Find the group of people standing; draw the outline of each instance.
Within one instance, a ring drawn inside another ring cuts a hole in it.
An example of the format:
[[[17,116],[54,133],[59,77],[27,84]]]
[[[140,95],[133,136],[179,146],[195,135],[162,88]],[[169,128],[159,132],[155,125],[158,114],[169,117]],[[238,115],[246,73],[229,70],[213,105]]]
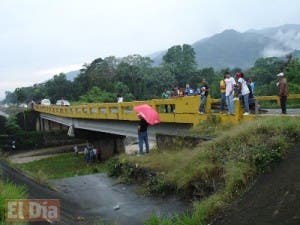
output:
[[[254,93],[254,89],[255,85],[251,78],[245,79],[244,75],[241,71],[235,74],[235,78],[231,76],[230,72],[225,72],[224,76],[220,83],[221,100],[220,113],[226,112],[226,106],[227,108],[227,115],[234,115],[235,111],[234,100],[242,100],[244,107],[244,116],[250,115],[250,105],[255,105]],[[169,92],[166,88],[162,94],[162,99],[167,99],[186,96],[192,96],[199,95],[201,96],[201,100],[199,108],[199,113],[201,114],[205,113],[205,107],[210,88],[206,80],[204,78],[201,83],[201,87],[193,90],[188,83],[185,88],[179,88],[176,86]],[[138,113],[139,122],[138,127],[139,149],[139,154],[142,155],[143,153],[143,145],[145,142],[146,148],[146,153],[149,153],[149,145],[148,138],[147,129],[149,125],[143,117]],[[288,85],[284,73],[277,74],[278,80],[277,84],[278,90],[278,95],[280,99],[282,114],[286,114],[286,104],[288,93]],[[170,112],[175,112],[175,107],[171,103],[170,108]],[[169,105],[165,105],[165,113],[169,113]]]
[[[254,82],[249,78],[247,81],[244,77],[244,74],[241,72],[236,73],[236,77],[237,81],[233,78],[229,72],[224,73],[224,80],[223,78],[220,82],[221,98],[221,104],[220,111],[222,114],[225,110],[225,109],[227,105],[228,114],[233,115],[234,115],[235,111],[234,100],[239,99],[241,98],[244,104],[244,115],[246,116],[250,114],[250,109],[249,105],[250,105],[249,99],[253,99],[254,97]]]
[[[201,87],[196,89],[191,88],[189,84],[188,85],[187,83],[185,88],[178,88],[178,86],[175,86],[171,91],[166,89],[163,90],[162,97],[164,99],[170,99],[179,97],[190,96],[200,95],[201,97],[201,102],[199,108],[199,113],[201,114],[205,113],[205,108],[207,97],[208,96],[210,87],[205,79],[203,79],[201,83]],[[170,111],[169,109],[169,105],[165,105],[165,113],[172,112],[174,112],[175,108],[171,103],[170,107]]]
[[[237,72],[235,75],[235,79],[229,72],[225,72],[223,78],[220,82],[221,102],[220,113],[224,113],[227,109],[227,114],[231,115],[235,115],[235,109],[234,100],[242,100],[244,108],[244,116],[250,115],[250,106],[254,108],[255,106],[254,89],[255,85],[251,78],[245,79],[243,72]],[[167,99],[186,96],[192,96],[199,95],[201,96],[201,100],[199,108],[199,114],[205,114],[205,107],[210,88],[206,80],[204,78],[201,83],[201,87],[196,89],[191,88],[189,84],[187,84],[185,89],[183,88],[179,88],[176,86],[169,92],[166,88],[162,94],[162,99]],[[278,89],[278,95],[280,99],[282,114],[286,114],[286,104],[288,93],[288,88],[287,81],[283,72],[277,75],[278,79],[277,85]],[[174,112],[176,106],[172,105],[165,105],[165,113]]]

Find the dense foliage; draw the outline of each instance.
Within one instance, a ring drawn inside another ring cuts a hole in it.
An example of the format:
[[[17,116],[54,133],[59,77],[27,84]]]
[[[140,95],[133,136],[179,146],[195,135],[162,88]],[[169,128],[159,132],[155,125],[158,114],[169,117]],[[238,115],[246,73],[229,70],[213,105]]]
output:
[[[53,104],[57,100],[62,98],[78,102],[115,102],[118,95],[123,97],[124,101],[139,100],[144,100],[156,98],[160,98],[164,88],[170,89],[177,85],[182,88],[188,83],[193,89],[199,86],[202,79],[206,79],[211,87],[211,95],[215,98],[219,98],[219,82],[226,70],[233,74],[242,69],[236,68],[225,68],[219,71],[209,68],[198,69],[196,62],[194,49],[189,45],[185,44],[171,47],[163,57],[163,63],[159,66],[153,66],[153,63],[149,57],[143,57],[139,55],[131,55],[120,59],[112,56],[103,59],[101,58],[96,59],[90,64],[84,64],[78,76],[72,81],[68,80],[65,74],[56,75],[51,79],[44,83],[38,84],[28,87],[17,88],[14,92],[6,92],[6,98],[3,102],[10,103],[17,103],[28,102],[32,100],[39,101],[44,98],[49,98]],[[276,95],[276,74],[280,72],[285,72],[289,83],[290,93],[300,93],[300,60],[290,55],[284,58],[261,58],[256,61],[253,67],[244,72],[246,77],[252,77],[256,85],[256,95]]]

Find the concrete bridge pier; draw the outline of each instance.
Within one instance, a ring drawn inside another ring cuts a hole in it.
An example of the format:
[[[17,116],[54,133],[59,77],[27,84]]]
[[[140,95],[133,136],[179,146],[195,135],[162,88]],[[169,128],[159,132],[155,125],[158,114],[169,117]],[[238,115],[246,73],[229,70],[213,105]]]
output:
[[[68,130],[68,126],[66,126],[62,124],[51,121],[40,117],[38,117],[36,121],[36,131],[45,132],[55,131]]]
[[[125,151],[125,142],[126,136],[113,134],[104,133],[100,132],[92,131],[81,129],[74,129],[75,137],[84,140],[95,148],[97,149],[97,148],[101,149],[101,156],[102,160],[107,159],[117,154],[124,153]]]

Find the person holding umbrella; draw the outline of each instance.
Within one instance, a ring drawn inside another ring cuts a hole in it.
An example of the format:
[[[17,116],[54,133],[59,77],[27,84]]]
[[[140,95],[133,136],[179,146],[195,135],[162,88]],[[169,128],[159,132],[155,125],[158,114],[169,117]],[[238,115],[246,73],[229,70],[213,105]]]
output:
[[[149,152],[149,147],[148,136],[147,129],[149,125],[147,121],[140,115],[142,114],[137,114],[137,115],[140,120],[138,126],[138,131],[139,149],[139,154],[142,155],[144,154],[143,149],[144,142],[145,142],[146,150],[147,155]]]
[[[143,145],[145,141],[146,149],[146,153],[149,153],[149,148],[148,135],[147,130],[149,125],[154,125],[160,123],[160,121],[158,113],[150,106],[146,104],[142,104],[144,105],[139,105],[134,107],[134,111],[137,112],[137,115],[140,121],[139,121],[138,126],[138,130],[139,150],[139,154],[142,155],[143,153]]]

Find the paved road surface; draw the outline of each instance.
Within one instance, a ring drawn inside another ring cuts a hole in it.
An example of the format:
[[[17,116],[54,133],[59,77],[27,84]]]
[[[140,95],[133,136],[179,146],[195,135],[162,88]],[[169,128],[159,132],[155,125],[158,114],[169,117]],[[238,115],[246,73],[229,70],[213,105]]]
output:
[[[300,113],[300,109],[287,109],[288,116],[289,115],[299,115]],[[267,110],[266,114],[281,114],[281,109],[265,109]]]

